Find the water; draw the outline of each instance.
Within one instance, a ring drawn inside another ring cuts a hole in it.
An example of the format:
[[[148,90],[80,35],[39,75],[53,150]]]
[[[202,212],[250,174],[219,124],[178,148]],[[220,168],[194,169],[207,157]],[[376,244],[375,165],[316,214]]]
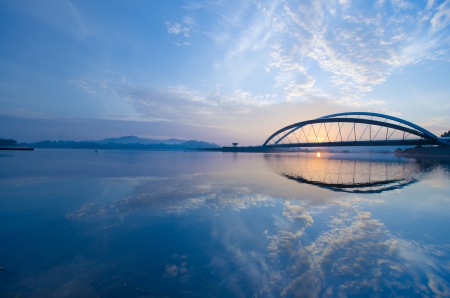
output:
[[[323,154],[320,158],[312,154],[243,154],[204,152],[94,151],[73,150],[37,150],[33,152],[0,152],[0,264],[15,275],[0,272],[0,297],[242,297],[433,296],[450,297],[450,234],[448,230],[450,223],[450,162],[443,160],[409,159],[386,155]]]

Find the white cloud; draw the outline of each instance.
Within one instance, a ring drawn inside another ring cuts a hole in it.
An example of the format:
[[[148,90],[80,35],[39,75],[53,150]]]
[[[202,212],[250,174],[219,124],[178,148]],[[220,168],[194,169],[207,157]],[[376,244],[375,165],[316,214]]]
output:
[[[449,22],[449,0],[438,6],[431,0],[426,3],[414,3],[402,0],[388,1],[379,1],[375,4],[350,1],[321,1],[304,2],[292,1],[263,1],[255,3],[245,1],[229,5],[222,3],[210,3],[194,7],[216,16],[214,22],[206,27],[189,16],[185,16],[182,22],[188,29],[195,25],[199,31],[212,39],[220,53],[214,63],[216,72],[231,72],[224,80],[233,80],[235,86],[241,86],[250,75],[254,75],[253,68],[261,67],[262,57],[268,59],[263,67],[274,80],[273,87],[278,92],[283,92],[287,101],[303,101],[322,97],[340,104],[354,106],[374,105],[365,96],[372,91],[374,86],[383,84],[392,73],[407,65],[416,64],[422,61],[449,58],[449,52],[443,46],[449,42],[441,34],[428,32],[445,29]],[[169,31],[173,34],[189,34],[189,30],[184,33],[182,23],[168,24]],[[314,70],[320,68],[321,74]],[[380,100],[376,104],[384,104]]]
[[[311,102],[324,99],[347,107],[381,109],[386,102],[369,96],[375,86],[385,83],[391,74],[398,72],[407,65],[418,64],[427,60],[450,59],[448,47],[449,39],[445,34],[448,23],[449,0],[438,4],[432,1],[420,3],[401,1],[379,1],[375,3],[362,3],[358,1],[301,1],[238,1],[234,3],[220,2],[191,3],[186,5],[178,20],[165,22],[170,42],[177,46],[189,46],[195,55],[181,57],[186,61],[185,65],[196,65],[194,72],[201,71],[201,77],[209,76],[200,86],[176,88],[177,78],[165,86],[149,87],[130,84],[113,87],[115,94],[125,97],[142,115],[157,114],[168,116],[175,115],[193,119],[196,115],[209,116],[230,113],[248,113],[256,108],[277,104],[283,101],[298,102]],[[86,92],[102,92],[86,81],[75,83]],[[188,107],[193,95],[203,98],[200,104]],[[262,95],[268,93],[277,97],[269,100]],[[213,89],[216,84],[223,86],[219,91]],[[206,47],[200,49],[199,41],[206,43]]]
[[[186,26],[182,26],[182,25],[178,23],[174,23],[166,22],[166,25],[168,29],[168,33],[177,35],[181,33],[186,37],[190,37],[189,32],[190,32],[190,28]]]
[[[195,25],[195,19],[189,16],[185,16],[184,18],[183,16],[183,24],[184,22],[187,26],[191,27]]]
[[[124,82],[114,82],[110,81],[96,82],[97,81],[78,78],[71,78],[66,81],[74,84],[87,93],[93,94],[106,93],[121,97],[134,106],[136,112],[145,117],[149,117],[153,119],[182,120],[191,122],[195,120],[200,120],[197,116],[210,117],[229,117],[230,114],[245,114],[257,109],[273,104],[275,100],[270,94],[264,95],[254,95],[249,92],[242,91],[238,89],[233,92],[226,92],[219,89],[215,91],[207,93],[202,93],[183,86],[177,86],[165,88],[148,88],[134,85]]]
[[[205,5],[198,3],[194,2],[190,2],[192,3],[189,3],[183,6],[184,9],[189,10],[196,10],[200,9]]]
[[[415,64],[428,59],[441,59],[449,56],[445,46],[449,41],[441,35],[429,34],[428,28],[434,30],[446,28],[450,22],[449,1],[441,4],[431,20],[431,27],[427,23],[429,13],[425,13],[420,5],[401,0],[387,3],[380,1],[369,9],[360,3],[347,1],[338,1],[344,6],[336,6],[334,1],[313,1],[306,3],[287,1],[283,4],[283,10],[277,10],[277,17],[284,20],[284,34],[286,42],[273,41],[270,66],[277,69],[276,86],[283,86],[286,91],[286,99],[291,100],[294,96],[301,97],[306,94],[313,95],[316,91],[306,83],[314,81],[324,84],[327,79],[333,88],[328,88],[328,93],[333,94],[333,98],[338,98],[340,103],[353,105],[365,101],[364,95],[372,91],[373,86],[381,84],[397,69],[409,64]],[[310,74],[311,62],[307,59],[311,59],[330,76],[317,77]],[[386,7],[392,4],[397,11],[393,14],[389,14]],[[431,9],[434,5],[433,1],[428,1],[426,8]]]
[[[178,23],[172,23],[174,24],[167,22],[166,23],[168,29],[168,33],[171,34],[179,34],[181,31],[181,25]]]
[[[165,22],[168,30],[169,35],[179,35],[181,34],[185,39],[191,37],[191,32],[194,27],[195,27],[196,23],[195,19],[191,16],[187,15],[183,17],[181,22],[175,22],[173,23],[169,22]],[[190,46],[191,44],[192,43],[186,41],[184,42],[173,42],[178,46],[183,45]],[[187,10],[193,9],[191,8],[184,8]],[[196,8],[194,9],[199,9],[200,7],[200,6]]]
[[[302,83],[297,83],[294,81],[291,82],[286,86],[283,88],[285,89],[287,94],[286,97],[288,101],[294,98],[302,98],[308,94],[311,90],[315,82],[315,78],[309,76],[306,78],[306,82]]]
[[[430,21],[432,29],[432,31],[437,31],[441,30],[446,27],[450,24],[450,1],[448,0],[447,0],[439,6],[437,11]]]

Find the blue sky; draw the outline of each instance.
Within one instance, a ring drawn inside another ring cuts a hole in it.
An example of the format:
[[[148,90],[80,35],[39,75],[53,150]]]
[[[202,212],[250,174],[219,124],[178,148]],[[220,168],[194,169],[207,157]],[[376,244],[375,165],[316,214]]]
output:
[[[346,111],[374,111],[394,115],[416,123],[439,135],[450,128],[450,51],[450,1],[409,1],[403,0],[367,1],[333,0],[287,1],[37,1],[0,1],[0,136],[25,141],[49,139],[68,139],[83,140],[133,134],[143,137],[197,139],[225,144],[235,141],[245,144],[260,144],[273,132],[288,124],[332,113]]]

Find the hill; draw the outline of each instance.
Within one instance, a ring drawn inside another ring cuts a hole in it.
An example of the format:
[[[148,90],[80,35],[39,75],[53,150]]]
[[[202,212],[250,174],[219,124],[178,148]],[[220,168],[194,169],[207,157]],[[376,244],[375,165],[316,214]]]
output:
[[[93,142],[100,143],[106,143],[127,144],[160,144],[179,145],[184,143],[187,141],[172,138],[167,140],[158,140],[152,139],[140,138],[136,136],[122,136],[118,138],[107,138],[100,141],[95,141]]]
[[[194,140],[187,141],[175,139],[159,140],[146,139],[133,136],[124,136],[126,137],[104,139],[100,141],[82,141],[78,142],[74,141],[52,141],[48,140],[31,143],[21,143],[16,145],[35,148],[55,148],[78,149],[135,149],[158,150],[178,150],[204,148],[218,148],[218,144]]]

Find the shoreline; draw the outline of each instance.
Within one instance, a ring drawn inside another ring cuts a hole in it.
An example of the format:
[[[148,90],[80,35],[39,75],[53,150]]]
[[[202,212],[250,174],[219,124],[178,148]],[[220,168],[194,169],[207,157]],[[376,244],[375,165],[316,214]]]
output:
[[[11,147],[0,147],[0,150],[13,150],[28,151],[34,151],[34,148],[20,147],[15,147],[17,148]]]
[[[421,147],[417,148],[410,148],[400,151],[396,151],[395,154],[397,155],[409,157],[425,156],[444,157],[449,157],[450,159],[450,147]]]

